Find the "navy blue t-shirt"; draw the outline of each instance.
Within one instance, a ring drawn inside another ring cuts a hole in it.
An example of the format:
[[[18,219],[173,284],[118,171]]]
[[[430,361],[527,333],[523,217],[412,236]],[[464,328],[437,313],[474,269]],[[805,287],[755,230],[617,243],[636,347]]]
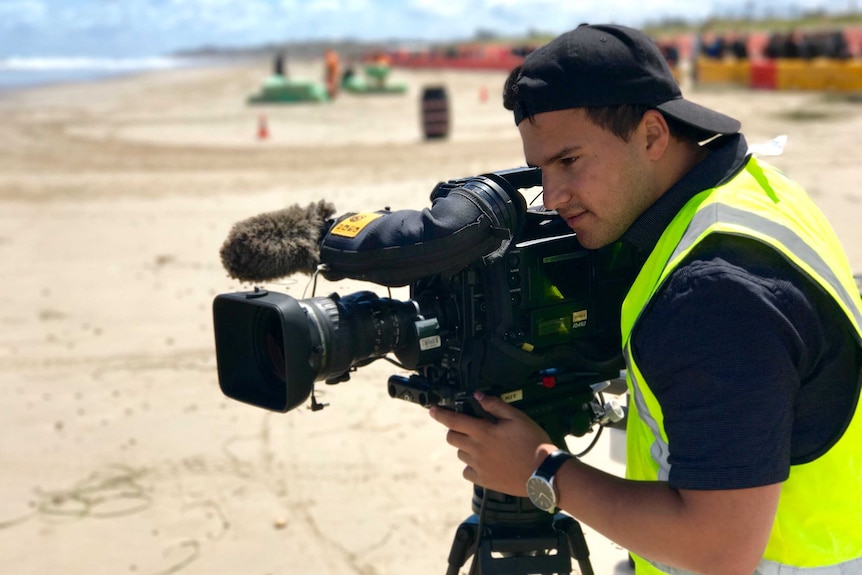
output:
[[[791,465],[811,461],[828,449],[847,424],[858,395],[858,369],[855,338],[838,305],[777,252],[755,240],[722,234],[705,239],[669,277],[663,289],[651,302],[632,334],[633,352],[644,377],[662,407],[669,443],[670,485],[679,489],[731,489],[761,486],[787,480]],[[648,252],[678,209],[693,195],[732,177],[747,162],[747,145],[740,135],[717,141],[714,152],[640,217],[623,238]]]

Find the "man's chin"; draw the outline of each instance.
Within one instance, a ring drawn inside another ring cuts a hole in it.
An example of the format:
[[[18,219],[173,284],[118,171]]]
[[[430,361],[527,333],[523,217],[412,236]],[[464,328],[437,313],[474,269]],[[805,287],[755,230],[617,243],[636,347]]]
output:
[[[587,249],[596,249],[606,244],[606,242],[604,243],[597,241],[595,237],[583,232],[579,232],[575,229],[575,234],[578,241],[581,246]]]
[[[577,240],[581,246],[587,249],[598,249],[606,246],[614,242],[617,238],[611,238],[598,234],[574,230]]]

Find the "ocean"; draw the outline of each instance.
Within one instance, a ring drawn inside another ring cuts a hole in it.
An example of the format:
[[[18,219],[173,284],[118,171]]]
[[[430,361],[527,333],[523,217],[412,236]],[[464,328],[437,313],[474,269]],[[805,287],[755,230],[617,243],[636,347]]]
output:
[[[9,57],[0,59],[0,90],[10,90],[50,84],[87,81],[151,70],[197,66],[203,63],[201,59],[166,57],[127,58],[48,57]]]

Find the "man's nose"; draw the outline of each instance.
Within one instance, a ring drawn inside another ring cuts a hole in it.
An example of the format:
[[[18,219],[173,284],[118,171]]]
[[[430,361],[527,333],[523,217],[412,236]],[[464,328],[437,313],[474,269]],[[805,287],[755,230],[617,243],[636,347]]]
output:
[[[542,182],[543,187],[542,198],[545,209],[550,210],[556,210],[559,206],[564,205],[567,200],[568,196],[564,191],[564,188],[543,175]]]

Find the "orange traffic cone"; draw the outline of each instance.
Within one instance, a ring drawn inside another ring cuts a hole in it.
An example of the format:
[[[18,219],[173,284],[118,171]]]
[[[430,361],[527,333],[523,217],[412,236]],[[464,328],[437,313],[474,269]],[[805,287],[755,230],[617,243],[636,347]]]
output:
[[[260,115],[259,118],[257,135],[259,140],[266,140],[269,136],[269,128],[268,130],[267,120],[265,115]]]

